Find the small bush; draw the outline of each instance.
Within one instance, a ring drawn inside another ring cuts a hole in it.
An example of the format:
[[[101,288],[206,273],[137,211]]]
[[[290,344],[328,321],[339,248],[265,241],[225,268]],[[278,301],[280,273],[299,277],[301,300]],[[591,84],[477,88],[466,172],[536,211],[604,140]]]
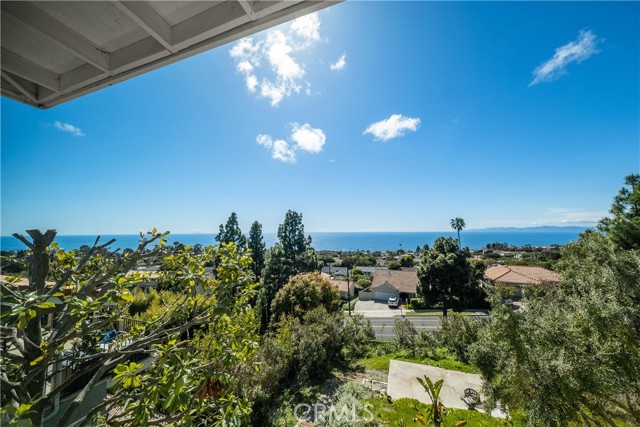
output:
[[[413,308],[414,309],[423,309],[427,308],[422,298],[411,298],[410,300],[410,304]]]

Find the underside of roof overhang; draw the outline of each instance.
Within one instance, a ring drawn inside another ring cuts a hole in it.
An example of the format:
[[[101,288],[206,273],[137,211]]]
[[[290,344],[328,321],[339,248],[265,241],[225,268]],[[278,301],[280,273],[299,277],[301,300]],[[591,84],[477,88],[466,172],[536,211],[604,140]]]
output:
[[[39,108],[48,108],[152,70],[238,39],[339,2],[335,0],[308,1],[292,0],[268,1],[229,0],[219,1],[2,1],[1,64],[1,81],[2,95]]]

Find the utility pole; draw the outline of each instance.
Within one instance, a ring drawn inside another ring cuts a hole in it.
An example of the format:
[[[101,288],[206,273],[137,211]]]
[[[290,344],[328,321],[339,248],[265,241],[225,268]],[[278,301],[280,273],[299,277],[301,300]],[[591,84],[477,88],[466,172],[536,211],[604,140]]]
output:
[[[350,287],[349,272],[349,268],[347,265],[346,269],[347,273],[347,289],[348,305],[349,317],[351,317],[351,313],[350,296]]]

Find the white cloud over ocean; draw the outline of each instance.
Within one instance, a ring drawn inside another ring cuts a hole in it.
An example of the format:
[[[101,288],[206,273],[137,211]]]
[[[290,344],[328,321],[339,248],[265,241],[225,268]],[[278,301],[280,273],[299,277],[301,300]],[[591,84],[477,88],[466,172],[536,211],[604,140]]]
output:
[[[314,154],[321,152],[326,142],[326,136],[322,130],[318,128],[314,128],[307,123],[300,125],[297,123],[291,123],[292,132],[290,138],[291,144],[282,139],[274,140],[270,135],[264,134],[259,134],[255,141],[269,150],[272,158],[287,163],[296,163],[296,152],[302,151]]]
[[[597,46],[602,40],[598,38],[589,30],[583,30],[579,32],[578,39],[562,46],[556,49],[553,57],[536,67],[533,73],[533,79],[529,85],[532,86],[543,82],[547,82],[555,80],[566,73],[566,67],[573,62],[581,63],[595,54],[600,52]]]
[[[388,118],[371,124],[362,134],[372,134],[376,140],[385,141],[385,142],[405,135],[408,131],[415,132],[419,127],[421,122],[419,118],[412,118],[399,114],[393,114]]]

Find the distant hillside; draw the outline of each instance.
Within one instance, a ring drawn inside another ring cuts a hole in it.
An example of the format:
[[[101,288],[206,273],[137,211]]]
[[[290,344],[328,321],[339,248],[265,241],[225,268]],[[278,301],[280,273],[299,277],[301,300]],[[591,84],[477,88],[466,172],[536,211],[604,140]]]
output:
[[[467,230],[467,232],[504,232],[515,233],[519,232],[528,233],[534,232],[553,233],[579,233],[594,227],[574,226],[535,226],[533,227],[497,227],[481,229],[477,229]]]

